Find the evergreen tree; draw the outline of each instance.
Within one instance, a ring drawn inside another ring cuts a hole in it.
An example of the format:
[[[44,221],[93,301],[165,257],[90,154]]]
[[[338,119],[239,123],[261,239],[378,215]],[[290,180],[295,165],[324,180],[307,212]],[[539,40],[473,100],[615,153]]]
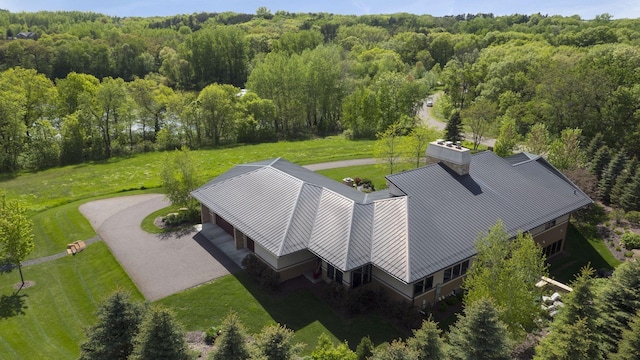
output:
[[[636,211],[640,210],[640,176],[635,176],[632,182],[627,185],[620,199],[620,206],[626,211]]]
[[[143,320],[138,334],[135,339],[135,344],[132,355],[129,359],[136,360],[185,360],[189,359],[188,348],[182,328],[176,321],[173,315],[168,309],[160,308],[155,308],[150,310]]]
[[[550,137],[546,124],[542,123],[535,123],[531,128],[527,135],[526,142],[525,146],[528,151],[534,154],[543,155],[543,156],[547,154],[549,149]]]
[[[436,323],[430,320],[425,320],[422,324],[421,328],[413,331],[413,337],[407,339],[407,345],[415,354],[417,360],[444,360],[445,358],[443,341],[440,337],[440,332],[441,332]]]
[[[104,301],[100,306],[97,312],[98,318],[98,323],[86,331],[88,339],[81,346],[80,360],[95,360],[102,359],[106,360],[121,359],[127,359],[133,350],[134,338],[138,333],[139,327],[144,313],[144,309],[141,305],[129,302],[129,295],[121,292],[116,292]]]
[[[342,343],[337,346],[334,346],[330,338],[324,332],[319,336],[317,345],[311,354],[311,359],[316,360],[355,360],[357,357],[355,352],[351,351],[346,343]]]
[[[627,157],[622,150],[615,155],[609,163],[606,169],[602,174],[601,178],[598,185],[599,195],[601,200],[606,203],[610,203],[610,197],[611,191],[619,174],[623,171],[627,161]]]
[[[588,145],[585,150],[585,156],[589,159],[595,158],[595,153],[605,145],[603,137],[604,136],[600,133],[596,133],[593,137]]]
[[[601,177],[603,172],[610,162],[611,160],[611,151],[607,145],[604,145],[598,149],[591,159],[589,169],[590,172],[596,176],[599,181]]]
[[[612,188],[610,196],[611,204],[620,205],[621,198],[624,193],[626,186],[632,182],[635,176],[638,165],[638,159],[634,156],[631,160],[627,162],[625,168],[617,178],[614,187]]]
[[[369,359],[373,360],[415,360],[416,356],[406,345],[403,341],[399,340],[393,340],[388,346],[378,349],[374,350],[374,355]]]
[[[629,329],[623,331],[621,340],[618,345],[618,353],[611,357],[614,360],[637,360],[640,356],[640,311],[636,313],[629,325]]]
[[[599,354],[596,357],[589,351],[597,346],[594,342],[594,337],[586,324],[587,319],[579,318],[576,322],[563,325],[563,330],[555,333],[552,340],[547,341],[548,346],[540,346],[536,348],[536,354],[533,360],[595,360],[604,358]]]
[[[465,138],[462,133],[462,121],[461,116],[459,111],[454,111],[449,119],[445,128],[445,136],[446,140],[455,142],[457,141],[461,141]]]
[[[448,349],[448,354],[450,359],[470,360],[475,359],[491,360],[496,359],[505,360],[510,359],[510,350],[508,344],[508,339],[505,325],[498,318],[498,314],[491,301],[487,299],[481,299],[466,306],[464,316],[459,317],[449,334],[450,347]]]
[[[256,359],[265,360],[285,360],[294,359],[304,346],[303,342],[295,344],[293,341],[294,332],[284,326],[279,325],[266,326],[256,337],[252,345],[252,353]]]
[[[244,360],[249,358],[249,351],[246,340],[245,330],[236,313],[232,312],[224,319],[221,328],[221,333],[216,342],[216,350],[210,355],[210,359],[215,360]]]
[[[598,310],[595,304],[592,278],[594,270],[586,266],[572,284],[573,291],[567,294],[563,300],[564,306],[560,308],[559,312],[551,326],[550,332],[541,342],[536,349],[538,359],[567,359],[576,354],[580,354],[580,359],[602,359],[596,319],[598,318]],[[578,343],[574,337],[576,333],[581,334]]]
[[[640,262],[636,261],[627,261],[619,265],[610,279],[600,293],[597,299],[600,306],[600,320],[598,324],[599,331],[602,335],[603,342],[602,343],[604,350],[610,353],[617,353],[617,344],[623,331],[629,329],[629,325],[634,315],[640,308]]]
[[[356,349],[357,360],[366,360],[373,355],[373,353],[374,345],[369,336],[367,336],[362,338]]]

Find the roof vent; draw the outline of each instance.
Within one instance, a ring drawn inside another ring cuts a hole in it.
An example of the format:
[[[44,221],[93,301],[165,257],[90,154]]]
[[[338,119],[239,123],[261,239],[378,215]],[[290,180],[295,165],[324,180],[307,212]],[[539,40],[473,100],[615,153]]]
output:
[[[444,145],[445,141],[446,140],[441,139],[437,139],[436,142],[436,143],[440,145]]]
[[[446,141],[445,144],[447,147],[451,147],[453,146],[453,142],[451,141]]]

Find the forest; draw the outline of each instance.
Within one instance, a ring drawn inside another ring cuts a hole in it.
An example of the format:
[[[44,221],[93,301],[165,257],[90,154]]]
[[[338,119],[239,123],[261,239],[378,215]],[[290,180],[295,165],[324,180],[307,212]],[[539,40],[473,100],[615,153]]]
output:
[[[74,12],[0,13],[0,172],[10,173],[26,169],[40,169],[150,151],[173,149],[184,145],[195,148],[307,138],[340,133],[351,139],[373,138],[395,123],[407,132],[416,125],[416,114],[426,96],[443,89],[444,94],[436,106],[446,119],[460,112],[464,124],[474,130],[497,134],[503,124],[510,124],[523,140],[535,124],[544,124],[551,137],[558,138],[564,129],[580,129],[581,143],[587,145],[597,133],[610,149],[623,149],[628,158],[640,154],[640,72],[640,19],[613,20],[607,13],[587,21],[576,16],[467,14],[441,17],[405,14],[350,16],[321,13],[297,14],[260,8],[255,14],[211,13],[144,18],[111,17],[96,13]]]

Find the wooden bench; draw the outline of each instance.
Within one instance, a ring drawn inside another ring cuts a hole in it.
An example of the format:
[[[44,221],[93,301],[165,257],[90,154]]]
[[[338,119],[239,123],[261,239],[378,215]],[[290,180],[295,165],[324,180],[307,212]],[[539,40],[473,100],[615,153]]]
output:
[[[74,241],[76,242],[67,245],[67,254],[71,255],[75,255],[77,253],[83,251],[86,247],[86,245],[84,241]]]

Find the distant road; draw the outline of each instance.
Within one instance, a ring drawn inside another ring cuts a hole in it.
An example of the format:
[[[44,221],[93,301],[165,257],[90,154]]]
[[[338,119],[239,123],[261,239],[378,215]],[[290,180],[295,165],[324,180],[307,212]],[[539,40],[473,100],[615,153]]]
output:
[[[422,119],[424,124],[442,131],[446,128],[446,122],[442,122],[436,119],[432,114],[434,107],[426,107],[426,100],[422,107],[418,112],[418,116]],[[490,138],[483,138],[480,144],[490,147],[494,147],[496,139]],[[432,95],[433,102],[436,103],[438,99],[442,96],[443,92],[440,91]],[[473,135],[470,133],[465,133],[465,139],[473,139]]]
[[[356,159],[339,161],[319,163],[302,166],[305,168],[314,171],[330,169],[363,165],[372,165],[377,163],[376,159],[370,158],[363,159]]]

